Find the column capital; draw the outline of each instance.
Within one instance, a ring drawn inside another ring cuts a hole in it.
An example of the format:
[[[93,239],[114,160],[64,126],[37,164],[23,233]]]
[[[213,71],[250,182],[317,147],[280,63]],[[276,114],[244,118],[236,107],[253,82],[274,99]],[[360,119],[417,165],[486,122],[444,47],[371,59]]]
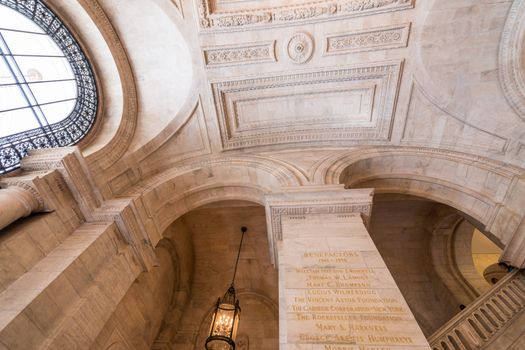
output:
[[[282,216],[299,216],[313,214],[360,214],[366,227],[368,227],[372,210],[372,204],[374,189],[346,189],[341,185],[333,185],[321,186],[315,185],[313,186],[305,186],[284,188],[283,193],[273,193],[265,196],[265,204],[267,223],[268,240],[270,249],[270,255],[272,263],[277,267],[277,242],[282,241],[282,229],[281,220]]]

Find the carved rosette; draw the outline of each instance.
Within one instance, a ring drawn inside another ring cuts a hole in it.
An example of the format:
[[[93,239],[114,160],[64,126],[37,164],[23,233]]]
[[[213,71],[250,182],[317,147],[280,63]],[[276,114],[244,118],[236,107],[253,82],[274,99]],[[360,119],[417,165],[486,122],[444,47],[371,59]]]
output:
[[[312,37],[308,33],[300,32],[302,33],[297,33],[293,36],[292,36],[288,42],[286,51],[291,61],[298,64],[303,64],[309,61],[313,55],[314,49],[314,42]]]

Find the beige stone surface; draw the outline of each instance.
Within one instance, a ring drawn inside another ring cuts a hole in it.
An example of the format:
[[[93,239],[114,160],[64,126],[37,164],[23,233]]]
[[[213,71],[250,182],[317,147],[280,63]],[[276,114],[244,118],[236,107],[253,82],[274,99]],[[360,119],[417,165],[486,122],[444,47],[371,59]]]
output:
[[[295,216],[286,216],[282,218],[282,243],[279,247],[280,293],[280,329],[281,349],[292,349],[294,344],[303,347],[307,344],[330,347],[357,345],[397,348],[401,349],[414,346],[425,348],[427,342],[384,262],[380,257],[366,260],[365,256],[377,254],[377,250],[365,227],[359,214],[307,214]],[[301,254],[305,259],[297,259],[297,253]]]
[[[0,183],[34,190],[46,212],[12,221],[34,210],[19,211],[12,200],[0,209],[0,222],[11,224],[0,229],[0,297],[4,299],[0,314],[0,347],[15,349],[50,348],[168,348],[193,349],[204,340],[212,303],[227,285],[237,241],[230,234],[241,220],[252,226],[256,237],[248,239],[239,278],[239,294],[247,305],[242,341],[251,349],[278,349],[278,286],[308,284],[306,273],[283,269],[280,282],[271,262],[282,264],[276,257],[282,231],[263,209],[240,201],[266,205],[266,196],[290,194],[290,187],[327,194],[340,189],[372,188],[376,194],[407,194],[423,198],[423,202],[401,197],[365,213],[365,222],[382,258],[373,250],[358,252],[346,262],[356,269],[380,269],[366,278],[344,266],[332,266],[337,275],[373,288],[397,285],[426,335],[451,318],[458,303],[475,303],[487,287],[476,272],[467,241],[474,226],[503,249],[502,262],[525,268],[525,88],[523,49],[525,1],[431,0],[240,1],[224,0],[48,0],[48,4],[73,32],[92,63],[99,85],[100,107],[95,127],[77,148],[30,151],[20,170],[0,179]],[[506,333],[489,333],[494,348],[521,348],[519,317],[506,320]],[[283,216],[313,214],[315,196],[275,208]],[[288,257],[311,270],[316,258],[300,256],[300,243]],[[324,250],[340,252],[346,238],[331,237]],[[343,213],[371,209],[362,203],[341,203]],[[356,249],[370,249],[370,239],[353,237]],[[299,344],[290,349],[328,350],[318,344]],[[333,284],[335,278],[329,273],[317,284]],[[393,277],[380,268],[384,260]],[[168,255],[173,258],[173,271],[169,270]],[[347,345],[344,350],[370,348]],[[369,330],[353,328],[359,335]],[[307,298],[297,291],[293,298]],[[322,229],[339,230],[327,224]]]
[[[438,244],[432,241],[432,228],[429,224],[438,209],[436,203],[414,198],[389,195],[375,195],[374,206],[370,229],[370,234],[377,248],[425,335],[429,336],[456,314],[460,311],[459,304],[463,303],[467,304],[471,301],[464,301],[452,286],[444,284],[446,276],[439,275],[437,271],[441,267],[433,249],[439,250]],[[448,256],[446,264],[448,269],[457,271],[458,267],[452,265]],[[468,250],[462,249],[462,255],[468,254]]]
[[[247,335],[249,342],[249,349],[278,349],[278,319],[277,272],[270,262],[264,208],[254,203],[242,202],[220,202],[191,212],[180,219],[187,228],[191,236],[193,248],[195,252],[195,263],[192,267],[191,297],[182,317],[174,343],[175,348],[188,349],[201,349],[209,331],[212,309],[218,297],[222,297],[231,282],[241,232],[239,228],[243,225],[249,228],[243,243],[235,285],[241,308],[241,318],[239,333]]]

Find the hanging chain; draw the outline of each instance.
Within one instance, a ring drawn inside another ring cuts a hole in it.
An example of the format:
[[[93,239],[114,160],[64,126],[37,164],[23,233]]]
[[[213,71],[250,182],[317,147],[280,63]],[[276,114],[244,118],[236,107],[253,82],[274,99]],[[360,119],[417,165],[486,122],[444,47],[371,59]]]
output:
[[[231,285],[232,287],[234,284],[234,283],[236,275],[241,250],[244,237],[245,232],[246,234],[247,228],[244,226],[240,228],[242,233],[239,247],[238,252],[237,258],[236,260],[234,272]]]

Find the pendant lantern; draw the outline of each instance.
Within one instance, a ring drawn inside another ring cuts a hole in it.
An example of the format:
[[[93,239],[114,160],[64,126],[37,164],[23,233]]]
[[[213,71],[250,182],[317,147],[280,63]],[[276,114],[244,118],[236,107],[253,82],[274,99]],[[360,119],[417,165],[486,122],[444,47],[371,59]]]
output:
[[[230,286],[222,298],[218,298],[212,320],[209,334],[205,344],[206,350],[235,350],[235,340],[240,318],[240,310],[239,301],[236,297],[234,283],[244,236],[247,229],[244,225],[241,229],[242,234],[235,266],[233,278]]]

